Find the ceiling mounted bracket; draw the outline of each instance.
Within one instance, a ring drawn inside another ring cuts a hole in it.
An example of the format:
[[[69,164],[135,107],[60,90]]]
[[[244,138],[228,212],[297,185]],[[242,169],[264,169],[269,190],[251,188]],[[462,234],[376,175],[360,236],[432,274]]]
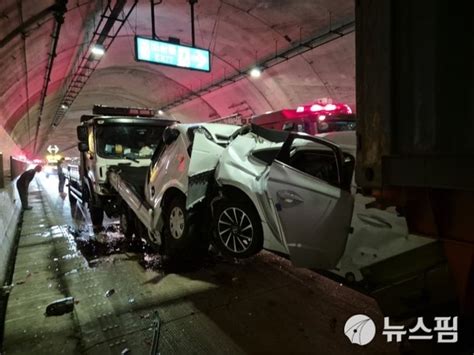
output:
[[[195,47],[195,32],[194,13],[194,5],[199,1],[197,0],[189,0],[190,7],[191,11],[191,31],[192,43],[192,47]]]
[[[161,4],[162,2],[162,0],[160,0],[156,2],[154,0],[150,0],[151,11],[151,15],[152,33],[152,38],[155,40],[160,38],[156,35],[155,12],[155,6]]]

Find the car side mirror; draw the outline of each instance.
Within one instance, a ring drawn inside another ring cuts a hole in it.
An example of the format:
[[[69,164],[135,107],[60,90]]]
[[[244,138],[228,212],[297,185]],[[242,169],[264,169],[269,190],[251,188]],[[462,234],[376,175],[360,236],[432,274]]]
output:
[[[87,142],[88,138],[88,127],[86,126],[78,126],[77,129],[77,137],[80,142]]]
[[[175,141],[178,137],[180,133],[178,132],[180,131],[174,128],[167,127],[164,131],[163,134],[163,142],[167,145],[169,145]]]
[[[79,142],[78,145],[78,150],[81,152],[85,152],[89,151],[89,148],[88,143],[84,142]]]

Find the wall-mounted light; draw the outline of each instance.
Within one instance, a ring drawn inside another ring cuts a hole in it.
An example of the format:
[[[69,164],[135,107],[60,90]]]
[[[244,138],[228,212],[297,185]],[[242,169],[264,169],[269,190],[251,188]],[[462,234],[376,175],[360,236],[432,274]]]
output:
[[[63,103],[62,105],[61,103],[61,109],[67,110],[69,107],[68,105]]]
[[[164,114],[163,110],[158,110],[158,114],[160,115],[164,115]]]
[[[105,49],[103,45],[99,44],[96,44],[92,47],[91,52],[94,56],[99,57],[103,56],[105,53]]]
[[[254,68],[252,68],[249,73],[252,78],[259,78],[261,76],[261,72],[260,68],[256,67]]]

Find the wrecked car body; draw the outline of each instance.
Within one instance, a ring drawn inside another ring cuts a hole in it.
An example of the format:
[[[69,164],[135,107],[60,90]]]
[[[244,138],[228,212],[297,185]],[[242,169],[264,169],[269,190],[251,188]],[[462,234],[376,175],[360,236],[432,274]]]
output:
[[[355,143],[355,132],[339,132],[319,138],[300,133],[274,131],[255,126],[240,126],[206,123],[201,124],[175,124],[165,130],[162,144],[155,150],[149,169],[143,173],[143,184],[141,194],[117,172],[109,172],[109,180],[122,197],[126,204],[121,222],[126,234],[144,234],[163,251],[178,253],[186,249],[206,248],[211,234],[213,244],[223,253],[236,258],[249,257],[264,249],[288,256],[295,266],[325,269],[351,280],[359,281],[364,278],[362,268],[431,242],[431,239],[409,235],[404,218],[391,211],[385,211],[366,207],[370,200],[359,193],[354,181]]]
[[[163,138],[157,145],[148,168],[142,169],[123,164],[110,168],[108,172],[108,182],[115,189],[122,199],[122,207],[120,217],[120,223],[125,237],[132,238],[138,235],[146,239],[162,253],[170,255],[177,255],[188,250],[206,248],[206,242],[199,230],[201,222],[205,216],[205,209],[198,205],[204,199],[199,197],[190,204],[188,197],[194,195],[188,191],[188,172],[190,165],[190,157],[193,149],[194,133],[198,129],[206,135],[206,140],[211,141],[222,151],[227,144],[232,133],[238,130],[239,126],[212,124],[177,124],[164,129]],[[211,161],[213,155],[208,153],[203,157],[204,161]],[[195,160],[200,156],[198,148]],[[219,154],[219,150],[214,149],[214,154]],[[210,126],[208,131],[205,126]]]
[[[220,215],[225,215],[219,201],[225,200],[229,215],[235,211],[242,219],[244,207],[253,206],[260,220],[263,237],[260,247],[287,255],[296,266],[327,269],[351,282],[363,281],[365,273],[371,273],[371,269],[388,260],[392,260],[409,251],[418,250],[433,243],[434,239],[409,234],[405,218],[392,209],[382,210],[372,207],[373,198],[362,195],[356,186],[353,170],[356,153],[355,132],[336,132],[317,136],[327,141],[334,142],[341,151],[331,158],[329,146],[304,135],[291,136],[285,132],[269,133],[254,126],[252,132],[237,135],[225,150],[216,148],[221,154],[216,164],[216,158],[206,161],[208,165],[200,165],[199,171],[191,161],[190,177],[194,173],[201,173],[214,167],[213,174],[218,193],[212,201],[214,240],[221,250],[235,257],[247,256],[259,250],[258,246],[247,252],[244,247],[251,244],[245,241],[249,236],[235,237],[235,225],[233,237],[226,233],[232,218],[219,221]],[[337,154],[342,154],[340,175],[337,180],[337,173],[325,171],[328,167],[337,167]],[[214,151],[209,147],[213,144],[202,135],[202,144],[208,146],[205,151]],[[226,200],[238,200],[237,204]],[[249,220],[253,217],[250,209]]]
[[[242,128],[225,149],[221,150],[220,156],[205,160],[203,164],[192,164],[195,157],[211,151],[219,151],[219,147],[212,148],[213,142],[205,138],[204,132],[196,131],[189,172],[190,181],[196,176],[214,171],[214,179],[207,181],[217,183],[210,194],[215,195],[211,200],[214,241],[222,252],[234,257],[249,257],[263,248],[288,255],[296,266],[330,269],[335,266],[343,254],[350,229],[353,204],[348,177],[352,176],[353,161],[345,161],[341,150],[334,144],[324,139],[297,133],[272,131],[256,126]],[[305,157],[309,154],[320,155],[324,158],[313,164],[306,162]],[[190,192],[195,188],[190,184]]]

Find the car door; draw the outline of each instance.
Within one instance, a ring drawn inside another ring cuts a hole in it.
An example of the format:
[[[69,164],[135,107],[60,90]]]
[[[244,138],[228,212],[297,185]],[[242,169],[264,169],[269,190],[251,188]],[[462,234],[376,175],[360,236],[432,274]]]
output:
[[[277,157],[270,166],[267,183],[267,191],[276,208],[279,220],[292,262],[297,266],[314,268],[329,269],[336,266],[344,251],[350,229],[354,201],[350,191],[350,180],[345,174],[353,174],[344,165],[344,159],[341,151],[337,146],[323,139],[304,135],[290,134]]]

